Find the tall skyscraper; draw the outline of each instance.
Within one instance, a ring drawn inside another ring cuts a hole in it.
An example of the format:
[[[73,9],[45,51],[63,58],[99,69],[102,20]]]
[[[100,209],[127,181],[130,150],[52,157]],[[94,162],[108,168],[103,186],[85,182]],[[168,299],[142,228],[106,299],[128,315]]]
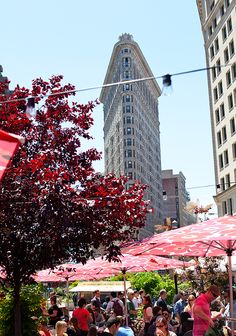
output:
[[[236,113],[236,56],[235,51],[236,45],[236,12],[235,10],[236,0],[197,0],[197,4],[201,23],[204,40],[207,67],[214,67],[208,73],[208,80],[211,123],[215,173],[216,195],[214,198],[218,208],[218,215],[231,214],[236,212]]]
[[[151,201],[150,207],[153,207],[153,213],[148,214],[145,228],[141,230],[141,237],[147,236],[153,233],[155,225],[162,223],[162,193],[161,170],[160,138],[158,105],[158,98],[161,94],[161,90],[155,80],[147,80],[130,83],[125,83],[131,80],[141,78],[151,77],[153,74],[139,46],[133,39],[132,35],[124,33],[119,37],[119,41],[115,44],[105,78],[104,84],[113,83],[123,81],[120,85],[102,88],[100,99],[104,106],[104,123],[105,173],[113,172],[117,177],[123,174],[129,177],[128,186],[132,185],[136,181],[149,185],[145,197]]]

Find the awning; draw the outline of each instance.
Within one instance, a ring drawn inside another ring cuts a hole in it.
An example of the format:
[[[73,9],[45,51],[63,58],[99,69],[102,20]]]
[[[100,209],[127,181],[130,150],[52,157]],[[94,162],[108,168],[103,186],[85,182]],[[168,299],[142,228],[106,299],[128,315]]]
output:
[[[116,292],[123,292],[124,290],[124,285],[123,281],[94,281],[92,282],[82,282],[80,283],[75,287],[71,289],[70,288],[70,292],[92,292],[96,290],[98,290],[101,292],[106,292],[108,293],[113,291]],[[131,285],[129,281],[126,282],[126,286],[127,288],[131,287]]]

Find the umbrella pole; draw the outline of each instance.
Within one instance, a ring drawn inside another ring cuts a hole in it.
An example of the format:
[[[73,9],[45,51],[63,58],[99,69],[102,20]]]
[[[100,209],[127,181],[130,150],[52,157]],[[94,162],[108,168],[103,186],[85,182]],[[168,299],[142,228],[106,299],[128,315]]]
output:
[[[128,316],[127,301],[127,296],[126,281],[126,269],[124,269],[126,268],[122,269],[123,278],[124,286],[124,298],[125,302],[124,309],[125,321],[125,325],[128,326]]]
[[[230,302],[230,318],[234,318],[233,313],[233,291],[232,274],[232,259],[231,261],[232,254],[232,250],[230,247],[227,252],[228,260],[228,266],[229,284]],[[233,331],[234,329],[234,324],[235,323],[231,322],[231,327]]]

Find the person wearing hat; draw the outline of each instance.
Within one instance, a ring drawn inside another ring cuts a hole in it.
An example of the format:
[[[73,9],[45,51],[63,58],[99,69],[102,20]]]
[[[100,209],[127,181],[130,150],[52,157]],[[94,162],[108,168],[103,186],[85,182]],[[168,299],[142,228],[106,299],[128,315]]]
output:
[[[121,319],[118,317],[110,317],[106,322],[106,327],[102,333],[101,332],[100,336],[114,336],[116,335],[121,324]]]
[[[213,317],[211,316],[210,305],[212,301],[216,300],[217,296],[218,298],[220,294],[220,292],[219,288],[215,285],[211,285],[207,291],[206,293],[202,293],[199,297],[197,297],[194,303],[193,310],[193,319],[194,317],[193,326],[193,336],[204,336],[207,331],[209,327],[214,327],[214,320],[218,319],[221,315],[221,313],[218,314]]]

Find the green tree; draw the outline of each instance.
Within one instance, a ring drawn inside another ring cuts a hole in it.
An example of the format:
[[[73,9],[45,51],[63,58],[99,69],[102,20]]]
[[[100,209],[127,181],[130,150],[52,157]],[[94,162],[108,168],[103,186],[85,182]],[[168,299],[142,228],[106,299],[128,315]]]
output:
[[[40,310],[40,305],[42,298],[42,287],[39,285],[26,285],[21,288],[20,295],[22,328],[22,332],[24,336],[28,336],[37,335],[37,320],[28,317],[39,317],[41,313]],[[14,305],[13,300],[12,289],[6,291],[5,296],[0,302],[0,336],[10,336],[14,335],[14,324],[11,322],[14,321]]]
[[[226,270],[222,272],[223,257],[205,257],[207,258],[196,259],[198,265],[192,270],[186,270],[182,275],[178,275],[181,282],[186,281],[190,282],[192,289],[199,291],[206,290],[211,284],[215,284],[222,289],[227,286],[228,282],[228,274]]]
[[[152,296],[156,297],[158,296],[161,289],[165,289],[167,292],[167,301],[169,304],[172,303],[173,297],[175,293],[175,289],[174,282],[168,274],[164,275],[161,275],[156,272],[140,272],[132,276],[129,280],[131,281],[132,287],[138,289],[138,290],[143,289],[144,289],[146,293],[150,294]]]

